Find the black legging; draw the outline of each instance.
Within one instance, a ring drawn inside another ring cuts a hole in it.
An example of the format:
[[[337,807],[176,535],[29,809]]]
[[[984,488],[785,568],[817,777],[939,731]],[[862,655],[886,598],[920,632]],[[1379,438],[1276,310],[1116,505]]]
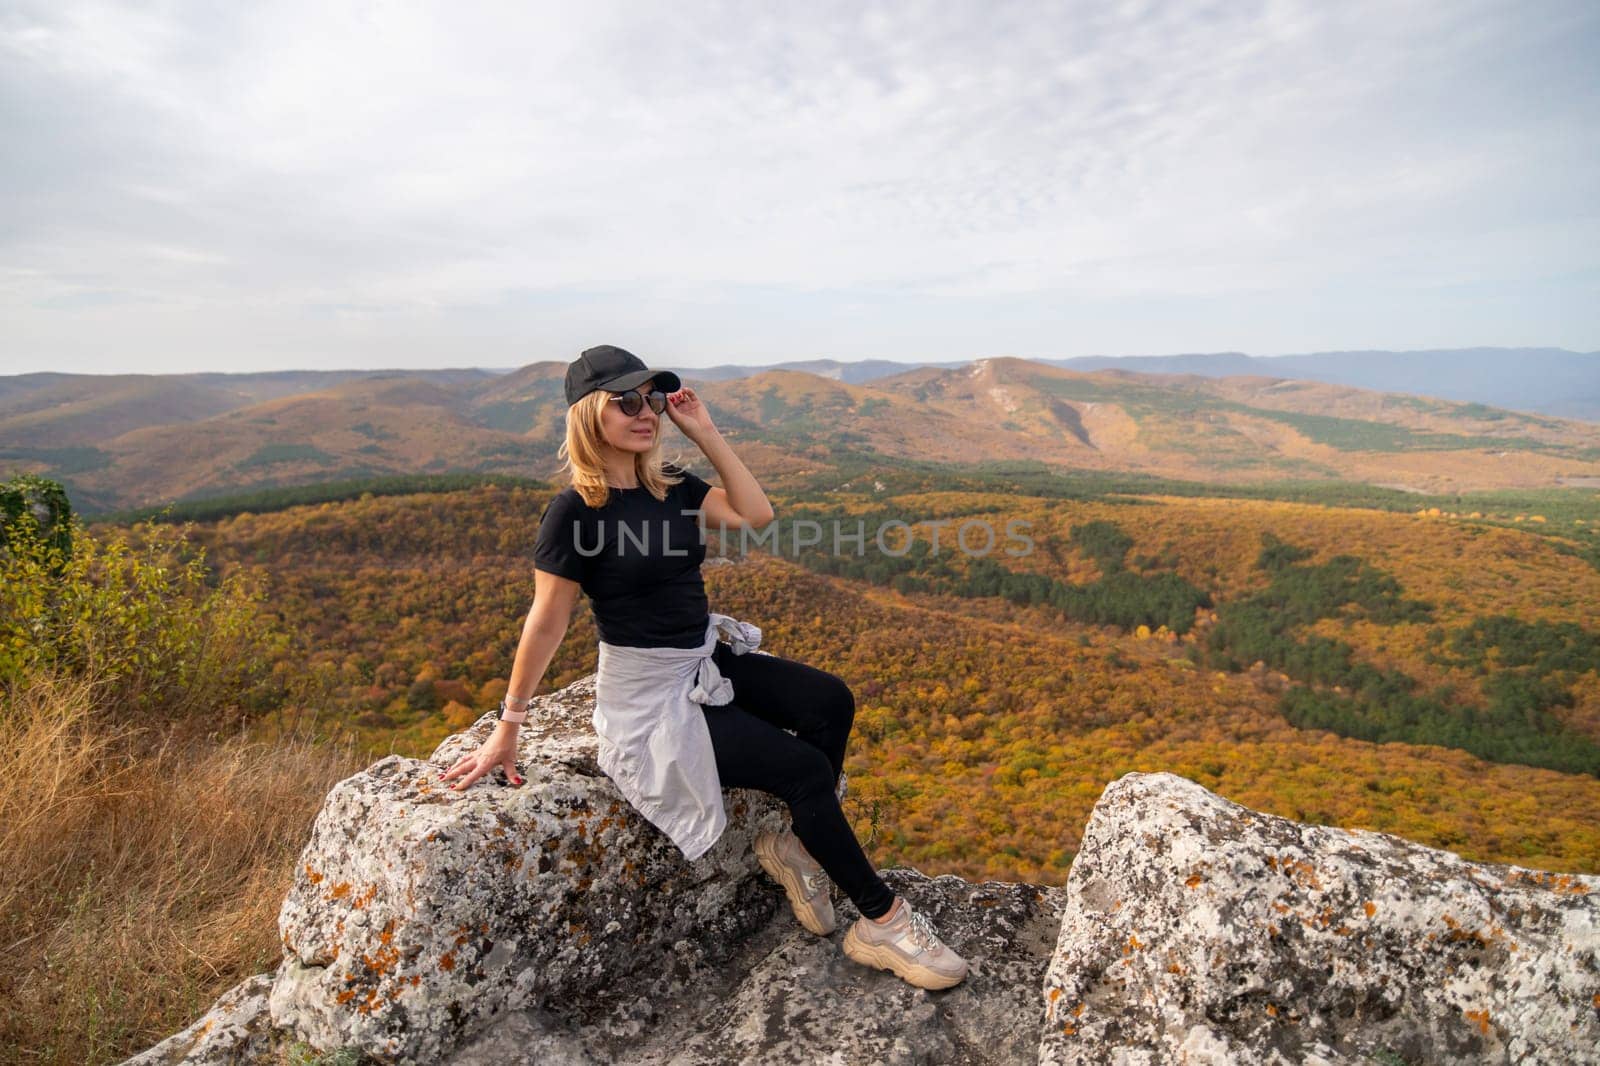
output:
[[[834,674],[795,661],[761,653],[734,654],[728,644],[718,641],[712,656],[718,668],[734,687],[734,702],[720,706],[701,705],[710,731],[721,786],[756,789],[776,795],[788,803],[796,836],[834,882],[867,918],[881,917],[893,905],[894,895],[870,864],[841,809],[835,793],[855,712],[854,696],[846,683]]]

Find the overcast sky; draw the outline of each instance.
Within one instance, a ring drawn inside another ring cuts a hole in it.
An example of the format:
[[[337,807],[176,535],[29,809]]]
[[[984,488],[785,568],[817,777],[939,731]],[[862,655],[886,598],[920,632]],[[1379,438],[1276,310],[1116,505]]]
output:
[[[275,3],[127,5],[0,1],[0,372],[521,365],[615,342],[662,366],[824,357],[913,359],[1502,345],[1600,348],[1600,3],[1575,2],[1362,2],[802,4]]]

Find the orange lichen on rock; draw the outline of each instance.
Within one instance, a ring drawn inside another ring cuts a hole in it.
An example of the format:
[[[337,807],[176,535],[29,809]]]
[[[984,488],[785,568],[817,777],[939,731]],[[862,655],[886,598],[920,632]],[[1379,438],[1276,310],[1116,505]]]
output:
[[[361,957],[364,964],[375,973],[385,974],[399,961],[399,955],[397,951],[391,948],[383,948],[371,954],[363,954]]]
[[[1322,886],[1310,862],[1292,859],[1283,859],[1282,864],[1282,871],[1298,884],[1316,890],[1321,890]]]
[[[1370,918],[1375,915],[1377,908],[1374,902],[1369,900],[1370,901],[1365,901],[1363,905],[1366,915]]]
[[[1124,948],[1124,955],[1132,954],[1131,951],[1143,949],[1146,945],[1140,942],[1135,934],[1130,934],[1128,941]]]
[[[330,890],[327,898],[331,900],[340,899],[348,895],[351,890],[351,886],[349,882],[339,882],[333,886]]]
[[[453,971],[456,963],[454,952],[446,952],[440,959],[440,968],[446,971]]]
[[[1490,943],[1490,938],[1475,930],[1469,930],[1462,927],[1449,913],[1442,915],[1442,919],[1451,931],[1447,939],[1451,942],[1471,941],[1482,947],[1488,947]],[[1494,934],[1491,929],[1491,938]]]
[[[1205,880],[1202,875],[1197,873],[1190,876],[1185,883],[1188,888],[1195,888]]]
[[[316,871],[309,863],[304,866],[305,874],[312,885],[317,885],[324,879],[324,875]]]
[[[1464,1012],[1465,1016],[1475,1022],[1478,1026],[1482,1034],[1486,1036],[1490,1034],[1491,1030],[1490,1016],[1488,1010],[1474,1011],[1469,1010]]]
[[[1509,882],[1530,882],[1557,892],[1579,895],[1590,893],[1590,887],[1575,875],[1532,870],[1528,871],[1511,871],[1507,876]]]
[[[399,960],[399,953],[392,945],[394,930],[396,922],[392,918],[379,933],[379,941],[383,946],[371,954],[363,954],[361,957],[364,964],[371,972],[381,975],[390,973]]]

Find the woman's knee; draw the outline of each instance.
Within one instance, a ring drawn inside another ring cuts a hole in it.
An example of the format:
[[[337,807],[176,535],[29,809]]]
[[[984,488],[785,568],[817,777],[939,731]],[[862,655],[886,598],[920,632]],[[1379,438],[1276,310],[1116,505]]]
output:
[[[832,682],[829,687],[828,702],[833,720],[847,730],[852,726],[856,712],[856,704],[853,692],[845,681],[835,675],[830,675]]]
[[[808,746],[796,747],[791,757],[786,760],[779,791],[786,799],[793,800],[824,793],[832,793],[835,787],[835,775],[830,761],[819,749]]]

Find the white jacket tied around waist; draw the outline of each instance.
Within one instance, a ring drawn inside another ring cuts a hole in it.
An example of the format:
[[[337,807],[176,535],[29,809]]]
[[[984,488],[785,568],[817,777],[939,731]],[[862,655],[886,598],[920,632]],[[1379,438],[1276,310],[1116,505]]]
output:
[[[719,637],[727,641],[735,655],[757,650],[762,636],[759,627],[713,611],[709,616],[705,640],[699,648],[631,647],[599,642],[594,727],[599,738],[599,765],[636,809],[671,838],[689,860],[695,860],[711,848],[728,824],[709,730],[699,704],[718,706],[733,702],[733,686],[711,658]]]

